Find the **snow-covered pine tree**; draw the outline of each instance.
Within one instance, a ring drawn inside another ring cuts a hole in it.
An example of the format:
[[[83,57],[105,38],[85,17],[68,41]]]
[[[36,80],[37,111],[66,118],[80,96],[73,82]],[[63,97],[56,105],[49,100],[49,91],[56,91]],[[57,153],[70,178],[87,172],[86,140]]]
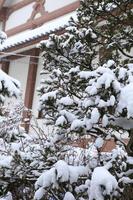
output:
[[[119,0],[114,0],[110,1],[110,0],[105,1],[101,0],[97,1],[89,0],[91,1],[85,1],[81,2],[80,13],[80,17],[82,21],[83,27],[85,23],[91,23],[91,27],[96,34],[102,38],[99,40],[100,56],[100,62],[104,63],[108,60],[106,59],[112,59],[116,61],[114,62],[121,62],[123,61],[125,63],[133,59],[133,57],[131,53],[131,51],[133,44],[132,39],[133,35],[132,24],[133,15],[132,10],[132,1],[130,0],[121,1]],[[84,18],[88,15],[89,15],[88,19]]]
[[[86,175],[81,172],[81,174],[77,172],[77,179],[71,183],[71,173],[68,166],[59,160],[63,158],[58,156],[58,162],[49,171],[45,171],[43,175],[39,178],[36,184],[37,191],[35,195],[35,199],[81,199],[97,200],[112,199],[120,199],[120,195],[123,191],[125,184],[132,184],[132,179],[126,176],[131,176],[132,172],[129,168],[128,174],[124,172],[129,162],[132,169],[132,157],[127,160],[125,149],[126,145],[121,139],[122,134],[129,133],[130,142],[129,148],[131,157],[132,155],[132,122],[133,114],[132,110],[133,94],[133,87],[132,83],[133,79],[133,58],[132,54],[133,44],[133,34],[132,21],[133,17],[132,6],[132,1],[128,0],[97,0],[93,1],[89,0],[82,0],[80,7],[77,12],[77,19],[71,19],[69,26],[64,34],[60,36],[51,35],[47,41],[41,43],[41,49],[43,50],[44,66],[42,74],[49,74],[49,78],[41,80],[40,93],[40,109],[47,124],[55,126],[54,139],[53,139],[57,147],[67,144],[74,139],[90,135],[96,138],[94,145],[99,150],[105,140],[114,137],[119,148],[111,153],[111,158],[106,157],[106,159],[98,156],[97,165],[92,174],[89,168],[90,164],[86,166],[88,170],[87,181],[83,183],[79,177]],[[67,168],[66,171],[68,175],[67,178],[61,172],[63,168]],[[63,183],[63,189],[59,186]],[[74,187],[77,186],[79,190]],[[83,187],[80,187],[81,183]]]

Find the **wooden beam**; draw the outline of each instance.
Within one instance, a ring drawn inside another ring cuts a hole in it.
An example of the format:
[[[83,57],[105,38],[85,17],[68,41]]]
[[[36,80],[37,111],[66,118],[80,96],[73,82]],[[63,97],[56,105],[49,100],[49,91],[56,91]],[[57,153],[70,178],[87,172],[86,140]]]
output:
[[[31,57],[30,60],[28,73],[26,89],[25,96],[25,101],[24,103],[27,108],[30,109],[32,108],[33,99],[34,97],[35,87],[36,79],[38,64],[39,59],[35,57]],[[25,111],[23,114],[23,118],[24,126],[25,129],[28,134],[30,123],[31,115],[30,111]],[[32,54],[31,52],[31,56],[39,56],[39,51],[41,50],[37,49],[33,49]],[[29,120],[27,121],[24,120],[25,118]]]
[[[7,60],[17,60],[17,59],[24,58],[25,56],[27,56],[27,55],[32,55],[32,51],[33,51],[33,49],[26,50],[21,52],[20,54],[19,53],[15,55],[13,55],[13,53],[12,52],[9,52],[9,56],[7,51],[7,56],[6,57]],[[5,55],[3,53],[0,52],[0,55]],[[12,54],[10,55],[10,53]],[[2,58],[1,59],[2,59]],[[4,58],[3,58],[4,59]],[[3,60],[2,61],[3,61]]]
[[[13,13],[13,12],[22,8],[26,6],[31,3],[35,2],[37,0],[23,0],[17,3],[15,3],[15,4],[10,6],[8,11],[9,15]]]
[[[7,7],[2,7],[0,10],[0,20],[2,21],[6,21],[7,17],[8,9]]]
[[[0,10],[2,8],[5,2],[5,0],[0,0]]]
[[[45,23],[57,18],[74,11],[79,7],[80,3],[81,2],[77,1],[75,2],[63,7],[49,13],[46,12],[43,16],[39,17],[39,18],[28,21],[25,23],[21,25],[14,27],[9,30],[6,30],[6,33],[8,37],[24,31],[28,29],[33,29],[40,26]]]

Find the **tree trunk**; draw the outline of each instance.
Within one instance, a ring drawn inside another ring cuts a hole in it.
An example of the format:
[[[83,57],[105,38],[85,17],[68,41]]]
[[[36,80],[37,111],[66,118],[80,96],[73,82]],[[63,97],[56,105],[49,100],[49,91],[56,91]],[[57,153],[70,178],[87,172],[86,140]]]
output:
[[[124,192],[120,200],[133,200],[133,184],[129,185],[127,185],[124,190]]]
[[[133,200],[133,184],[129,184],[131,185],[127,185],[124,190],[124,192],[122,196],[121,200]],[[131,156],[132,158],[133,154],[133,130],[132,128],[129,132],[129,135],[130,139],[127,145],[126,151],[127,149],[128,156]],[[133,165],[128,164],[128,170],[131,169],[129,170],[133,169]],[[132,174],[128,177],[131,179],[133,179],[133,174]]]

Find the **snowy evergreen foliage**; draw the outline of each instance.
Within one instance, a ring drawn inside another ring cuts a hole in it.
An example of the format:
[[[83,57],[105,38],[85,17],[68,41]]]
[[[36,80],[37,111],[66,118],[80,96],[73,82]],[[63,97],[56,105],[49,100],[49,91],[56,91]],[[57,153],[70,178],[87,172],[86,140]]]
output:
[[[21,102],[14,104],[12,102],[10,107],[4,106],[3,111],[1,118],[0,125],[0,197],[3,197],[4,200],[11,199],[17,200],[24,199],[29,200],[33,199],[33,197],[35,190],[34,185],[38,177],[40,176],[44,169],[49,169],[48,165],[51,165],[57,161],[57,160],[55,155],[57,151],[53,143],[50,143],[50,139],[44,134],[44,130],[41,130],[37,124],[33,123],[34,131],[36,128],[36,134],[35,131],[28,134],[26,133],[22,123],[23,117],[23,113],[27,111],[24,108],[23,104]]]
[[[12,96],[18,97],[20,94],[20,85],[19,81],[16,80],[12,78],[5,73],[0,69],[0,105],[1,103],[3,104],[5,100],[5,97],[14,97]],[[7,37],[5,33],[1,31],[0,32],[0,43],[2,44],[5,40]]]
[[[33,160],[33,157],[35,157],[35,152],[33,156],[27,154],[34,152],[33,151],[33,145],[29,146],[30,141],[34,141],[34,145],[38,146],[39,141],[35,145],[35,139],[29,137],[25,134],[24,129],[20,126],[22,119],[24,108],[23,104],[18,101],[18,103],[13,104],[15,97],[19,99],[21,95],[20,87],[20,83],[16,80],[9,76],[0,69],[0,196],[3,196],[2,200],[22,199],[27,198],[32,199],[33,193],[34,184],[33,180],[29,183],[26,176],[30,176],[31,170],[30,164]],[[6,38],[6,34],[0,31],[0,38],[1,44]],[[32,187],[32,195],[32,197],[30,193]],[[32,179],[36,177],[34,174]],[[37,154],[37,147],[36,152]],[[10,104],[9,102],[10,99]],[[32,186],[31,185],[32,182]],[[28,194],[28,198],[27,197]]]
[[[71,184],[71,174],[69,169],[75,166],[70,166],[62,161],[64,158],[57,157],[58,162],[53,165],[50,170],[44,172],[40,177],[36,183],[36,188],[35,199],[56,199],[98,200],[113,199],[121,199],[121,195],[128,184],[132,184],[132,179],[129,178],[132,176],[132,165],[128,163],[127,159],[126,148],[131,157],[133,154],[132,148],[133,140],[132,128],[133,108],[133,58],[132,54],[133,46],[133,33],[132,22],[133,18],[132,5],[132,1],[128,0],[106,0],[108,1],[100,0],[93,1],[89,0],[83,0],[77,12],[77,20],[70,19],[70,25],[62,36],[51,35],[47,41],[42,41],[40,46],[43,51],[44,65],[42,75],[48,74],[50,78],[41,80],[41,85],[39,90],[40,94],[40,109],[44,118],[46,123],[54,126],[55,130],[53,134],[53,141],[57,149],[61,154],[60,147],[63,145],[72,143],[74,139],[80,139],[89,135],[96,139],[94,144],[97,150],[98,154],[96,163],[91,167],[89,160],[86,164],[88,174],[84,177],[82,173],[78,177],[78,171],[76,174],[78,178]],[[113,136],[119,147],[114,151],[110,152],[110,155],[101,155],[100,150],[104,141],[109,139]],[[128,147],[121,138],[121,134],[129,133],[130,140]],[[65,167],[67,172],[62,173]],[[60,164],[59,169],[55,168]],[[127,168],[130,170],[126,173]]]
[[[5,100],[5,97],[11,97],[15,96],[16,97],[20,96],[21,92],[20,94],[20,83],[16,80],[9,76],[0,69],[0,103],[2,103],[3,104]]]
[[[1,44],[6,40],[7,36],[3,31],[0,31],[0,42]]]
[[[20,92],[19,90],[20,86],[18,82],[7,75],[1,69],[0,74],[0,170],[0,196],[6,196],[10,200],[33,199],[33,194],[35,200],[118,200],[122,199],[131,200],[133,196],[126,193],[132,186],[133,182],[132,178],[133,154],[132,148],[133,140],[132,128],[133,108],[133,58],[132,54],[133,40],[133,34],[132,23],[133,19],[132,6],[132,1],[128,0],[94,0],[83,0],[77,14],[77,21],[71,19],[70,25],[62,36],[51,35],[48,40],[41,43],[41,48],[44,53],[44,67],[42,74],[49,74],[49,79],[43,79],[40,88],[40,109],[45,120],[46,124],[54,126],[54,132],[50,135],[44,134],[44,130],[41,130],[36,123],[31,125],[36,133],[27,135],[21,125],[24,109],[21,103],[11,107],[2,106],[6,97],[19,96]],[[71,153],[71,149],[79,150],[73,147],[73,142],[87,138],[92,139],[92,146],[95,152],[88,153],[81,158]],[[104,142],[113,137],[117,144],[116,148],[110,152],[106,153],[101,152]],[[130,139],[128,147],[121,138],[121,136],[128,133]],[[0,36],[2,40],[7,37],[2,33]],[[130,156],[127,155],[126,150]]]

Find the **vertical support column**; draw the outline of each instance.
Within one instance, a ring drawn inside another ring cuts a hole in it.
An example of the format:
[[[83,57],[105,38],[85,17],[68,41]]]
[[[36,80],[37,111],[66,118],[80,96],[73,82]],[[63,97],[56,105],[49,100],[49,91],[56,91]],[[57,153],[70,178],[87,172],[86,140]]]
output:
[[[0,9],[1,9],[5,1],[6,0],[1,0],[0,3]]]
[[[9,69],[10,63],[9,61],[2,61],[1,65],[1,69],[6,73],[8,74],[9,73]]]
[[[29,67],[28,75],[27,79],[27,83],[25,95],[25,106],[30,109],[32,108],[33,99],[34,95],[35,88],[36,78],[37,73],[38,61],[40,59],[36,58],[39,56],[39,49],[33,49],[30,60]],[[38,56],[36,57],[31,57],[33,56]]]
[[[29,109],[33,108],[32,107],[33,99],[35,90],[35,86],[37,73],[38,64],[39,58],[38,60],[39,53],[39,49],[33,49],[31,54],[29,66],[27,81],[25,96],[25,102],[24,102],[26,107]],[[25,121],[24,122],[24,126],[26,131],[28,132],[29,130],[30,121],[31,115],[30,111],[28,112],[24,112],[24,113],[23,117],[29,119]]]

